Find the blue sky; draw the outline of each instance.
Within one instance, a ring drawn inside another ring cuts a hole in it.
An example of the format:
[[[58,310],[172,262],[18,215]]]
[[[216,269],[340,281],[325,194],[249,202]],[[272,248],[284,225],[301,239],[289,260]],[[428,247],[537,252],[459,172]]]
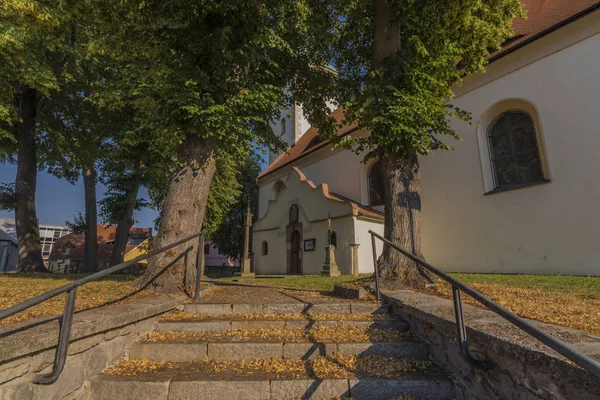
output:
[[[65,221],[70,220],[79,212],[84,213],[84,194],[83,183],[81,178],[74,186],[65,180],[59,179],[45,172],[39,171],[37,178],[36,205],[37,217],[41,224],[64,225]],[[149,208],[135,212],[134,217],[136,221],[135,227],[154,227],[154,219],[158,216],[157,212]],[[14,182],[16,174],[16,165],[0,163],[0,182],[5,183]],[[103,199],[106,188],[99,183],[96,188],[97,200]],[[11,211],[0,211],[0,219],[13,219],[15,214]],[[140,197],[148,198],[146,191],[143,187],[140,191]],[[263,155],[262,170],[268,165]]]
[[[84,213],[84,193],[83,184],[81,178],[74,186],[65,180],[59,179],[45,172],[39,171],[37,179],[36,202],[36,209],[38,218],[41,224],[64,225],[65,221],[70,220],[79,212]],[[137,212],[134,216],[136,222],[134,226],[143,227],[154,227],[153,220],[157,217],[158,213],[151,209],[147,208]],[[0,163],[0,182],[7,183],[14,182],[16,174],[16,166],[14,165]],[[103,185],[98,184],[96,189],[97,191],[97,200],[102,199],[106,189]],[[14,219],[14,213],[12,212],[0,211],[0,219]],[[143,188],[140,193],[140,197],[147,197],[147,192]]]

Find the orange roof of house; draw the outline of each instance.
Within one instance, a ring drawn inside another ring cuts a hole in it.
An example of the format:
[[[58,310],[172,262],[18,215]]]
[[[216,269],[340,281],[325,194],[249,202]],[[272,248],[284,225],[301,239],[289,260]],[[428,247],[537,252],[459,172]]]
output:
[[[56,240],[49,258],[50,261],[53,261],[65,258],[69,258],[74,261],[83,261],[85,253],[85,236],[83,233],[79,234],[71,233]],[[116,226],[106,225],[97,225],[98,249],[98,261],[104,261],[109,260],[111,255],[116,232]],[[131,228],[129,232],[129,237],[140,237],[147,238],[150,232],[148,228]],[[73,248],[69,254],[63,257],[63,247],[69,243]],[[136,246],[131,244],[127,244],[125,253],[133,250]]]
[[[552,31],[600,7],[600,0],[521,0],[527,11],[527,19],[517,18],[513,22],[514,37],[506,42],[501,49],[489,55],[488,59],[490,63]],[[326,140],[316,143],[312,141],[318,136],[318,129],[312,127],[300,138],[296,144],[290,147],[269,165],[258,177],[258,180],[285,166],[290,165],[298,159],[318,149],[325,147],[330,141]],[[356,129],[357,123],[338,129],[338,136],[343,136],[352,132]],[[339,108],[330,115],[339,123],[344,119],[343,109]]]

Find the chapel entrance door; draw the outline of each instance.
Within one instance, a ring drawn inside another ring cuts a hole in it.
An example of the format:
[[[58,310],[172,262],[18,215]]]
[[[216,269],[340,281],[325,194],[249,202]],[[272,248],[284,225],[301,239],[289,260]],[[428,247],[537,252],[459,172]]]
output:
[[[291,236],[291,267],[290,274],[302,274],[301,258],[300,253],[301,251],[300,234],[298,231],[294,231]]]

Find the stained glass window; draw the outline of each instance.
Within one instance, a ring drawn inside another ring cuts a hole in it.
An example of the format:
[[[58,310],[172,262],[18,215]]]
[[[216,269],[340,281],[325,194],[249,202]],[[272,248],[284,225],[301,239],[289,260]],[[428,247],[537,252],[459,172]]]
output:
[[[526,111],[512,110],[503,113],[493,121],[489,128],[487,136],[494,180],[495,189],[506,189],[544,181],[534,123],[532,118]]]

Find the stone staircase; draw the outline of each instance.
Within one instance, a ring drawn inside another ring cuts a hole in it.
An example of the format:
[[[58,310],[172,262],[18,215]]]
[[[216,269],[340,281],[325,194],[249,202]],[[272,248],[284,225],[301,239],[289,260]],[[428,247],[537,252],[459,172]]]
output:
[[[336,300],[320,304],[304,303],[193,303],[184,305],[184,310],[165,315],[148,337],[132,345],[128,360],[110,368],[90,383],[91,398],[95,400],[146,399],[160,400],[165,399],[296,399],[300,398],[409,399],[446,400],[454,397],[452,382],[444,371],[429,361],[427,345],[411,336],[405,321],[393,317],[379,303]]]

